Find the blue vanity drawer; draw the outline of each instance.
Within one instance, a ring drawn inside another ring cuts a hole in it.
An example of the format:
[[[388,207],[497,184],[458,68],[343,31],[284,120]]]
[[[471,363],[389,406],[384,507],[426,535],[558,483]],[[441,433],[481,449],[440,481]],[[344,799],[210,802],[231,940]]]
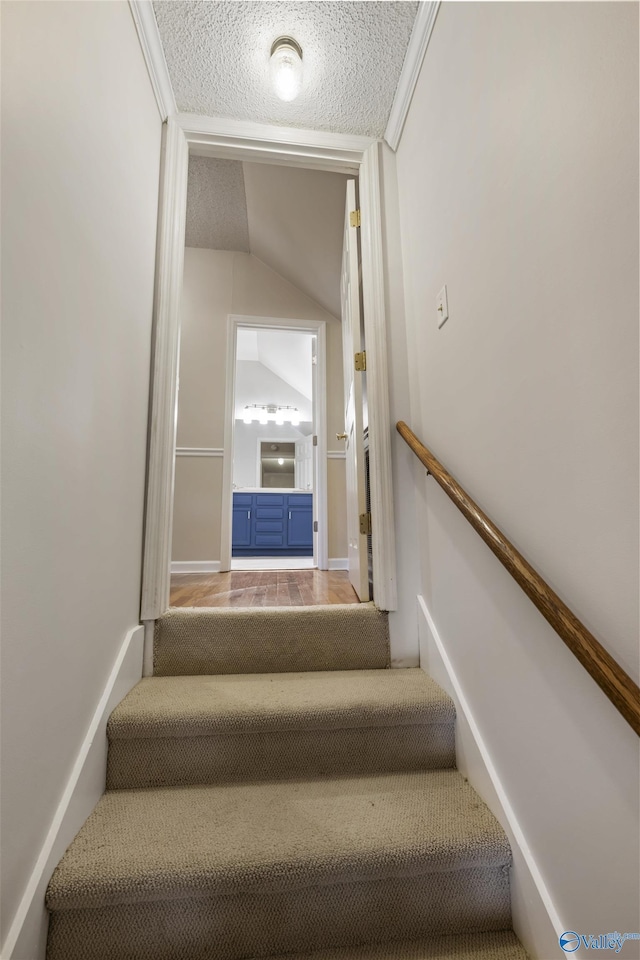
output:
[[[282,520],[256,520],[255,527],[256,533],[278,533],[282,534],[284,531],[284,525]]]
[[[256,506],[277,506],[284,507],[285,503],[285,495],[279,494],[256,494]]]
[[[284,517],[284,507],[270,507],[258,506],[256,509],[256,521],[261,520],[268,520],[270,519],[283,521]]]
[[[256,547],[262,547],[281,548],[285,545],[283,533],[270,535],[266,534],[260,534],[256,532],[255,539],[255,543]]]
[[[253,498],[251,494],[245,494],[233,493],[233,503],[234,507],[242,507],[249,508],[252,506],[252,502]]]

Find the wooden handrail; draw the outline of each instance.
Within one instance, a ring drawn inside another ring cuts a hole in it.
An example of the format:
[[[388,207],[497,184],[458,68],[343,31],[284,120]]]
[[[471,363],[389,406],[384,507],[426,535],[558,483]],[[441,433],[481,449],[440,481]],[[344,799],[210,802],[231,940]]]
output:
[[[640,689],[615,660],[501,532],[403,421],[398,421],[397,430],[447,495],[468,520],[494,554],[514,578],[633,729],[640,735]]]

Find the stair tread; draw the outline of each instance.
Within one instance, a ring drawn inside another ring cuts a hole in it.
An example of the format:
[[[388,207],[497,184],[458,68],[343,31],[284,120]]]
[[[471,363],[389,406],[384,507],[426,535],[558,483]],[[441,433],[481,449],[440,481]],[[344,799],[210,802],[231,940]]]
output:
[[[278,890],[392,877],[415,876],[457,869],[508,866],[511,855],[507,838],[490,811],[456,770],[437,770],[406,773],[251,784],[110,791],[104,795],[54,872],[47,895],[48,909],[60,910],[125,903]]]
[[[527,954],[515,934],[511,930],[480,933],[466,933],[458,935],[434,936],[407,941],[396,941],[339,948],[324,949],[310,953],[292,953],[266,958],[266,960],[527,960]]]
[[[255,731],[262,733],[292,730],[314,730],[395,726],[431,723],[454,723],[455,708],[449,696],[420,668],[400,670],[331,671],[310,673],[254,674],[145,678],[137,685],[114,710],[108,724],[109,739],[188,737]]]

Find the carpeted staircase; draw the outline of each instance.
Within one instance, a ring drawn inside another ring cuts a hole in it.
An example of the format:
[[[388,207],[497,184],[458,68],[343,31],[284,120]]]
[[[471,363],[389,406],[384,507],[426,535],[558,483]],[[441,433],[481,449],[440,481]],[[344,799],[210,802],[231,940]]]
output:
[[[387,619],[371,605],[334,605],[327,607],[172,611],[156,623],[153,678],[141,680],[110,717],[107,791],[54,872],[47,894],[50,922],[47,960],[248,960],[252,958],[303,960],[527,960],[511,929],[509,886],[510,849],[505,834],[481,800],[454,768],[454,709],[449,697],[420,670],[390,670]]]

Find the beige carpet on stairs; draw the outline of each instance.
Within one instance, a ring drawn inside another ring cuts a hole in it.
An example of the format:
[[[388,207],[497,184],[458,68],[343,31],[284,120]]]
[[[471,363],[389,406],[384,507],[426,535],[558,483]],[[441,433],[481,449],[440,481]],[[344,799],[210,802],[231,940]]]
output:
[[[281,955],[270,960],[527,960],[527,956],[516,937],[511,931],[496,931],[498,932],[442,936],[410,941],[396,941],[317,951],[310,953]]]
[[[108,724],[109,746],[107,784],[110,789],[195,784],[333,774],[384,772],[454,767],[455,712],[450,698],[419,669],[180,677],[154,677],[143,680],[115,710]]]
[[[231,608],[209,610],[201,608],[172,609],[156,621],[154,645],[154,676],[234,674],[366,669],[385,668],[389,666],[388,618],[371,604],[334,604],[313,607]]]
[[[480,960],[527,960],[511,930],[509,882],[511,855],[506,836],[486,806],[454,768],[454,708],[448,696],[419,669],[390,671],[387,618],[371,605],[332,608],[171,612],[156,625],[155,675],[136,686],[109,718],[108,790],[54,872],[47,893],[50,922],[47,960]]]

